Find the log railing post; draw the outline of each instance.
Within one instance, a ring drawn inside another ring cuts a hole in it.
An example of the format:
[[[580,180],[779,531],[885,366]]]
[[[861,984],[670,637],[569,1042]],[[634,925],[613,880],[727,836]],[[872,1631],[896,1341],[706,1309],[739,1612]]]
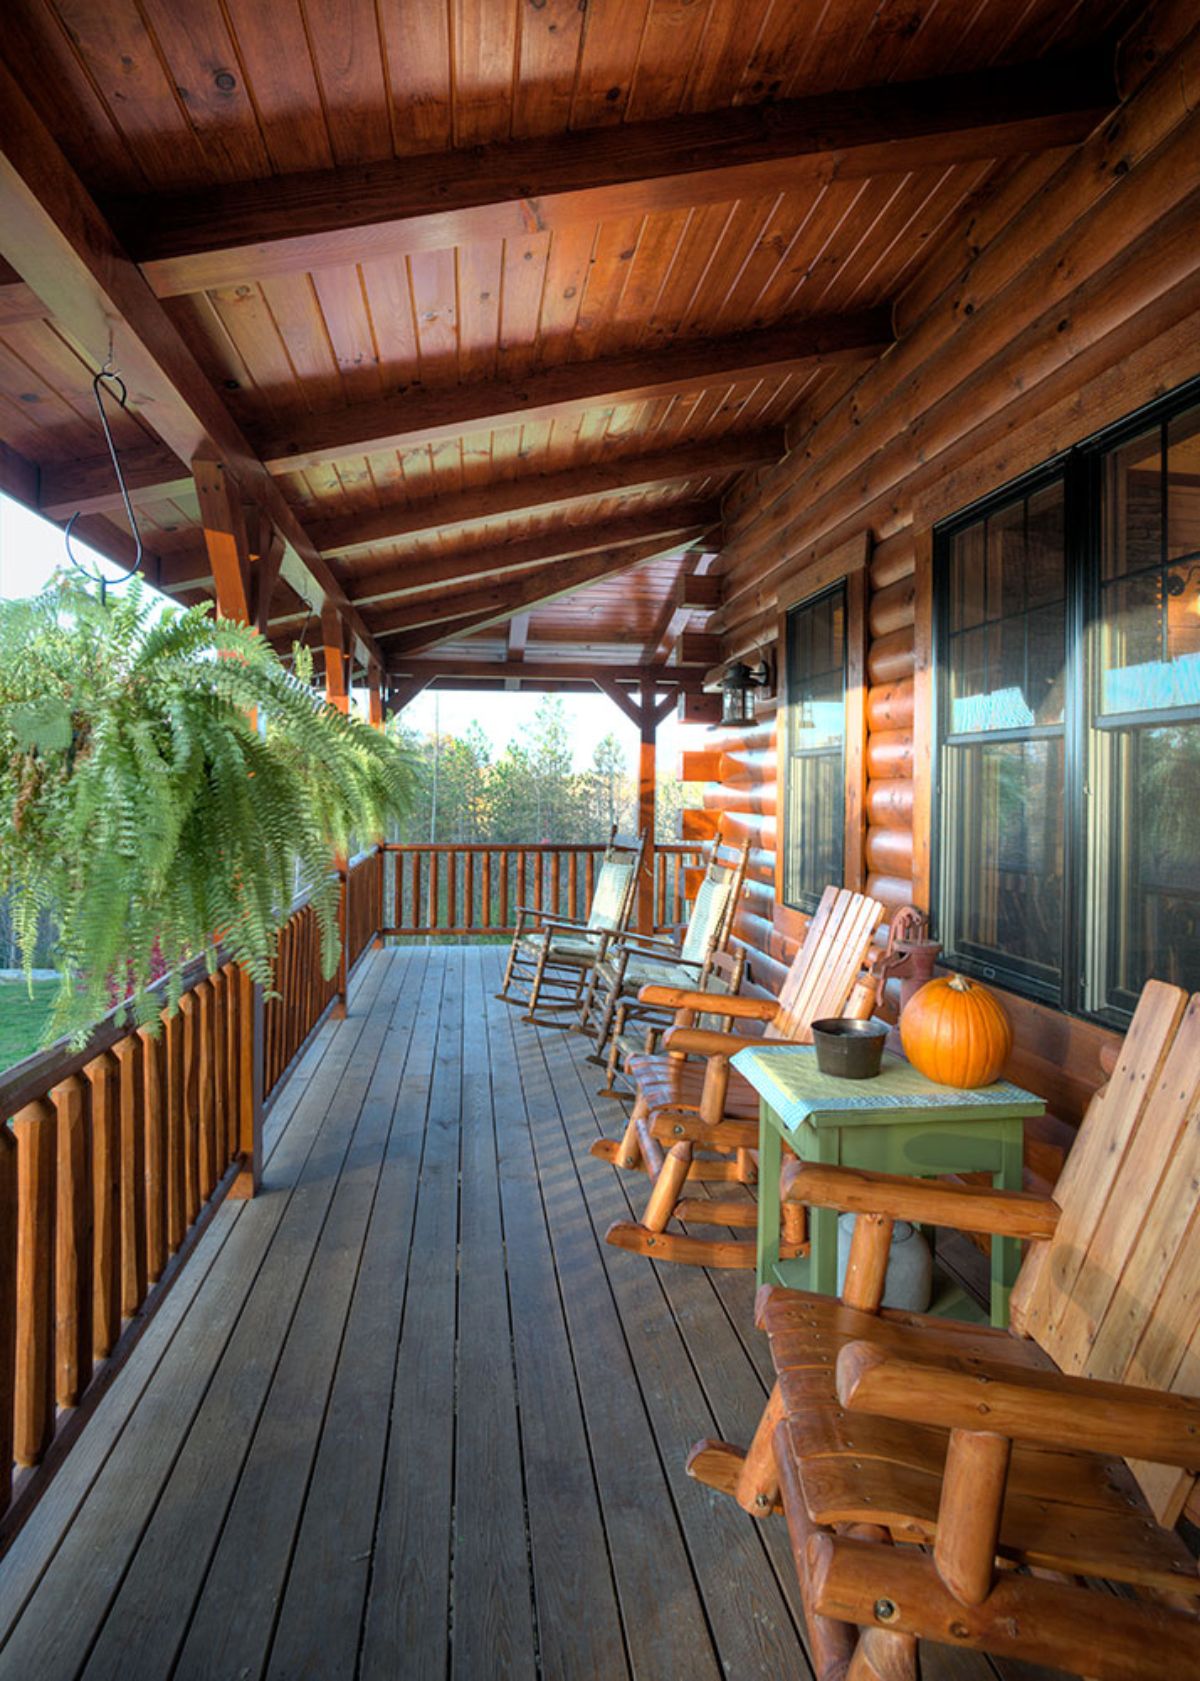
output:
[[[84,1083],[76,1074],[51,1089],[51,1099],[55,1112],[56,1153],[55,1276],[55,1395],[59,1406],[75,1407],[92,1376],[92,1218],[88,1129],[85,1118]]]
[[[6,1509],[11,1499],[15,1408],[17,1325],[18,1209],[18,1148],[13,1132],[5,1125],[0,1125],[0,1514]]]
[[[55,1116],[48,1102],[39,1100],[26,1106],[13,1118],[12,1127],[16,1142],[18,1164],[15,1358],[13,1456],[20,1466],[36,1465],[52,1438],[54,1426],[54,1289],[53,1236],[55,1193]]]
[[[264,1016],[262,987],[240,966],[236,974],[236,1012],[238,1023],[238,1082],[237,1086],[238,1148],[241,1160],[241,1168],[230,1191],[231,1196],[245,1199],[253,1197],[260,1187],[262,1168],[262,1112],[264,1088]]]

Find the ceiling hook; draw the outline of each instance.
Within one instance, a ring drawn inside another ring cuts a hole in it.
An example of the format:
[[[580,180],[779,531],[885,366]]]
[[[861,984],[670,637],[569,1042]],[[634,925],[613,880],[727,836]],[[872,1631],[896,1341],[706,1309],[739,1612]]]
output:
[[[127,388],[113,366],[111,341],[109,354],[91,382],[101,425],[120,492],[122,502],[135,544],[134,558],[124,577],[113,582],[124,584],[140,570],[143,558],[143,544],[103,399],[103,390],[106,385],[112,387],[119,407],[124,411],[127,407]],[[101,603],[105,602],[108,583],[104,576],[83,564],[72,547],[72,531],[81,514],[78,510],[68,521],[64,531],[64,541],[68,559],[78,572],[99,587]]]

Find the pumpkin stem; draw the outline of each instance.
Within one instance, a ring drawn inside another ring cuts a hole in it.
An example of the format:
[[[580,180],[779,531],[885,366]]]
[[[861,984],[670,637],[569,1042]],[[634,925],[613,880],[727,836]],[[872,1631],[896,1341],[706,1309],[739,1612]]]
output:
[[[948,984],[950,989],[960,993],[968,993],[972,988],[972,982],[965,976],[959,974],[955,974],[950,977]]]

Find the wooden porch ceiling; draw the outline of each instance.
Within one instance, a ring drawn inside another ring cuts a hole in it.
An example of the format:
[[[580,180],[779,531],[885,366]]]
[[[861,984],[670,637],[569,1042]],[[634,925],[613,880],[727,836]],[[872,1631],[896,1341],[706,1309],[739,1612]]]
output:
[[[1138,7],[1125,0],[1084,7],[982,0],[968,23],[919,2],[898,29],[871,0],[838,0],[817,18],[781,1],[590,0],[589,7],[488,4],[330,10],[289,0],[199,0],[186,25],[164,0],[14,0],[0,53],[0,483],[60,522],[79,509],[86,538],[119,557],[130,547],[90,396],[90,375],[111,347],[132,399],[113,422],[158,584],[190,601],[214,592],[192,461],[221,461],[252,517],[240,564],[258,566],[250,536],[275,529],[286,550],[267,609],[275,638],[318,637],[322,604],[336,605],[365,659],[385,668],[432,650],[512,665],[504,623],[520,614],[528,657],[628,664],[630,644],[661,665],[680,632],[705,624],[676,601],[677,583],[720,547],[720,502],[741,476],[777,460],[798,426],[821,415],[892,342],[891,313],[934,250],[1033,153],[1050,167],[1116,103],[1114,40]]]

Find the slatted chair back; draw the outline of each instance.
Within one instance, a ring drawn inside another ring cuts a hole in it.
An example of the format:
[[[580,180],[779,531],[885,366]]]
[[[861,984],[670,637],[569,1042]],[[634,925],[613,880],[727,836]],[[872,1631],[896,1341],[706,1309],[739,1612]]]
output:
[[[734,862],[729,865],[720,863],[717,842],[713,847],[705,875],[696,893],[680,953],[681,958],[688,962],[703,963],[711,950],[723,950],[728,940],[747,868],[750,842],[746,842],[739,850]]]
[[[627,926],[633,907],[644,848],[644,837],[640,836],[634,843],[622,843],[614,839],[610,840],[598,871],[587,920],[587,928],[598,931],[620,932]]]
[[[1036,1246],[1026,1258],[1012,1296],[1013,1327],[1037,1342],[1065,1373],[1200,1396],[1200,1043],[1200,993],[1190,999],[1177,987],[1153,981],[1146,984],[1110,1080],[1093,1099],[1053,1195],[1062,1212],[1054,1237]],[[1159,1522],[1175,1524],[1195,1478],[1163,1466],[1131,1465]]]
[[[873,935],[884,914],[884,907],[871,897],[830,885],[825,890],[780,993],[776,1015],[766,1029],[765,1038],[811,1044],[811,1022],[844,1014],[860,973],[866,963]]]

